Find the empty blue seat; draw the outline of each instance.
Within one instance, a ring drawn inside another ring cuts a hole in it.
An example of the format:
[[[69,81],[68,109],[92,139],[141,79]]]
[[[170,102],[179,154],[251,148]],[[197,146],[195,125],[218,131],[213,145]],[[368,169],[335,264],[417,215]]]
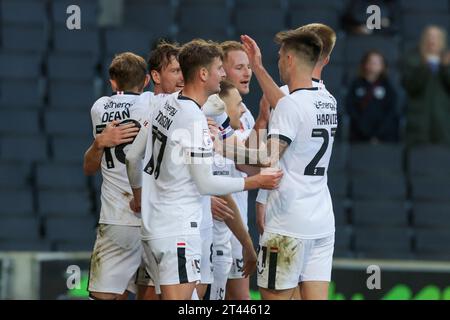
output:
[[[39,121],[39,115],[37,111],[32,111],[28,110],[24,111],[11,109],[7,109],[2,111],[3,117],[8,120],[3,122],[3,124],[0,128],[0,133],[5,134],[37,134],[40,132]]]
[[[225,33],[230,24],[230,11],[229,2],[225,0],[208,1],[202,0],[193,0],[183,1],[180,2],[181,13],[180,11],[180,17],[179,29],[187,33],[192,32],[191,39],[194,37],[202,37],[196,33],[207,30],[211,30],[216,32],[221,31]]]
[[[21,0],[2,0],[0,3],[1,7],[0,12],[1,16],[0,20],[2,24],[11,24],[34,25],[44,25],[47,19],[46,10],[46,5],[45,1]]]
[[[68,190],[81,189],[87,189],[87,182],[86,178],[83,174],[83,168],[82,163],[76,164],[69,164],[50,162],[46,163],[38,164],[36,171],[37,177],[37,185],[40,190],[47,189],[59,190],[64,189]]]
[[[66,80],[64,81],[60,80],[50,81],[50,90],[49,94],[50,98],[50,105],[55,108],[60,109],[69,108],[81,110],[86,110],[88,113],[96,99],[97,101],[95,94],[94,79],[87,81],[72,81]]]
[[[79,240],[83,241],[90,240],[94,241],[95,237],[95,228],[96,224],[93,218],[89,217],[84,217],[80,218],[70,217],[62,218],[64,217],[56,217],[50,218],[50,217],[46,219],[45,230],[46,234],[46,238],[52,241],[67,241],[67,242]]]
[[[412,176],[411,179],[412,196],[413,200],[428,201],[449,201],[450,189],[450,181],[448,176]]]
[[[293,0],[289,1],[289,10],[295,9],[314,10],[327,10],[332,11],[339,12],[343,10],[346,3],[346,1],[325,0],[305,1],[296,1]]]
[[[380,175],[358,175],[352,176],[352,194],[354,199],[379,200],[406,200],[406,183],[405,178],[401,175]]]
[[[50,79],[57,80],[61,79],[64,80],[86,80],[88,81],[94,78],[96,72],[95,67],[95,62],[91,56],[59,54],[50,54],[48,57],[48,69],[49,73],[48,75]]]
[[[270,34],[274,35],[281,30],[285,30],[287,25],[284,11],[277,9],[261,7],[258,2],[258,9],[256,12],[255,7],[248,7],[250,8],[236,6],[235,14],[235,20],[236,30],[238,34],[246,34],[253,36],[259,34]]]
[[[7,188],[16,189],[20,189],[25,187],[28,183],[29,176],[30,172],[30,166],[27,164],[19,163],[15,161],[10,162],[0,162],[0,188],[7,189]]]
[[[322,77],[328,91],[335,96],[336,100],[339,94],[342,89],[344,76],[344,68],[340,65],[335,64],[337,63],[332,63],[323,70]],[[338,108],[339,106],[339,101],[338,102]]]
[[[360,173],[377,175],[380,174],[390,174],[403,175],[403,148],[401,145],[393,144],[380,144],[376,145],[368,144],[352,144],[350,150],[350,168],[352,173]]]
[[[46,30],[44,27],[35,27],[17,26],[5,26],[1,29],[2,39],[2,47],[7,50],[24,51],[43,52],[47,47],[48,38]]]
[[[332,196],[333,206],[333,210],[335,218],[335,225],[342,226],[347,225],[348,220],[347,213],[347,209],[345,201],[345,199],[337,197]]]
[[[0,215],[1,219],[7,217],[16,218],[19,216],[32,216],[34,212],[33,199],[32,195],[31,190],[27,189],[19,189],[15,190],[13,189],[11,190],[2,190],[0,193],[0,200],[1,204],[0,211]]]
[[[2,218],[0,225],[0,241],[5,241],[28,240],[38,240],[40,236],[40,226],[39,222],[37,218],[29,217],[20,217],[15,218]]]
[[[351,249],[352,245],[353,231],[351,227],[341,226],[337,225],[335,233],[334,256],[336,257],[351,258],[354,254]]]
[[[42,106],[43,102],[43,86],[44,84],[42,80],[37,78],[35,79],[10,79],[6,78],[2,79],[0,77],[0,106],[9,108],[13,107],[24,108],[38,108]],[[26,92],[26,94],[22,93]]]
[[[348,196],[348,191],[349,185],[348,176],[343,172],[341,173],[333,172],[328,174],[328,186],[330,193],[332,197],[339,197],[344,198]]]
[[[81,136],[79,137],[54,137],[52,147],[53,145],[53,155],[55,160],[79,163],[83,161],[83,158],[86,151],[91,144],[94,139],[87,136]]]
[[[18,240],[10,241],[0,241],[0,251],[28,251],[43,252],[47,252],[52,251],[52,247],[50,242],[42,239],[36,240],[22,240]]]
[[[450,176],[450,167],[442,164],[450,163],[450,149],[446,146],[431,146],[421,146],[415,147],[411,149],[408,155],[408,160],[409,174],[412,176],[419,176],[423,175],[430,176],[440,176],[444,175]]]
[[[328,173],[346,174],[346,173],[348,166],[348,146],[344,144],[334,142],[332,152],[329,164]]]
[[[450,234],[448,228],[428,228],[426,229],[416,229],[416,244],[417,256],[422,259],[443,260],[450,260]]]
[[[65,27],[61,27],[54,30],[53,34],[54,46],[55,51],[60,52],[64,52],[73,54],[76,53],[80,53],[91,54],[95,56],[98,55],[100,42],[99,31],[96,29],[88,29],[74,30],[70,30]]]
[[[413,202],[413,214],[414,226],[422,228],[449,228],[450,231],[450,202]]]
[[[15,79],[33,79],[38,78],[41,74],[41,58],[38,54],[15,53],[10,52],[10,53],[2,51],[4,52],[0,52],[0,78]]]
[[[377,226],[384,227],[406,227],[408,224],[408,214],[405,206],[405,202],[401,201],[377,200],[379,201],[354,201],[352,205],[352,221],[355,226],[362,226],[373,227]]]
[[[401,6],[404,11],[421,13],[426,12],[436,12],[443,13],[449,11],[449,5],[448,0],[435,0],[431,1],[415,0],[401,0]]]
[[[294,9],[289,11],[290,19],[290,28],[294,29],[307,24],[314,23],[321,23],[325,24],[329,26],[335,30],[339,30],[339,13],[335,11],[324,9],[323,8],[319,10]]]
[[[73,190],[63,191],[39,191],[39,212],[45,216],[51,216],[68,217],[73,216],[90,218],[91,209],[92,207],[88,191],[77,191]]]
[[[146,28],[151,32],[157,26],[158,34],[165,34],[169,33],[174,21],[174,9],[169,1],[162,1],[156,0],[152,1],[138,0],[129,0],[124,7],[124,14],[125,24],[128,25]]]
[[[409,228],[391,227],[360,227],[355,229],[355,249],[358,253],[358,257],[371,258],[413,258],[412,249],[412,233]]]
[[[92,122],[90,118],[90,110],[78,111],[69,110],[65,111],[55,110],[50,110],[45,113],[45,124],[46,132],[53,135],[69,135],[88,136],[92,137],[93,133]],[[70,122],[70,125],[67,123]]]
[[[142,56],[146,58],[150,50],[152,43],[151,44],[153,37],[149,33],[142,29],[120,28],[107,28],[105,31],[106,48],[106,53],[109,58],[104,62],[106,69],[107,69],[114,55],[120,53],[129,51]],[[164,37],[165,33],[162,32],[159,36]]]
[[[43,136],[37,135],[31,136],[5,136],[0,140],[1,160],[7,160],[23,162],[28,162],[41,160],[42,161],[47,159],[47,149],[46,140]]]

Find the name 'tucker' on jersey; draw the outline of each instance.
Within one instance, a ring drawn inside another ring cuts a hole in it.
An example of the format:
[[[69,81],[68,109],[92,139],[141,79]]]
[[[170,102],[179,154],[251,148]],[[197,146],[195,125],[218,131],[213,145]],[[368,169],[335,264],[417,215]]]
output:
[[[212,153],[212,144],[206,119],[199,105],[194,101],[175,92],[156,105],[152,113],[145,155],[142,191],[142,235],[144,240],[148,240],[181,235],[198,234],[202,218],[202,198],[191,175],[189,165],[186,161],[211,161]]]
[[[101,207],[99,223],[118,225],[137,226],[141,225],[140,219],[132,212],[129,206],[129,202],[132,197],[132,191],[128,179],[125,163],[125,154],[130,144],[124,144],[110,148],[105,148],[101,163],[101,169],[103,180],[101,191]],[[116,120],[123,124],[134,122],[139,128],[148,117],[149,109],[149,95],[140,95],[132,93],[116,93],[109,97],[106,96],[99,99],[95,102],[91,110],[91,115],[94,137],[102,132],[108,123]]]
[[[326,90],[319,87],[294,90],[291,94],[284,97],[279,101],[271,117],[269,132],[269,137],[277,136],[289,144],[279,164],[284,173],[279,189],[270,191],[267,203],[266,231],[303,239],[316,239],[328,236],[334,233],[334,216],[331,198],[327,184],[327,173],[337,126],[337,120],[336,99]]]

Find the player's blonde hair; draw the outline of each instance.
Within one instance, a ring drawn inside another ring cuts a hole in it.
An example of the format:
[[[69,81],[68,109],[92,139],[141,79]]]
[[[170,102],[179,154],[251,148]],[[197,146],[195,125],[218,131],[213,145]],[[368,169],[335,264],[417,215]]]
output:
[[[329,56],[333,50],[336,42],[336,32],[330,27],[324,24],[320,23],[312,23],[300,27],[296,30],[308,31],[312,32],[318,35],[322,41],[323,46],[321,55],[319,60],[323,60]]]
[[[120,91],[130,91],[136,88],[141,89],[144,87],[146,77],[147,73],[147,64],[144,58],[131,52],[126,52],[115,55],[109,67],[109,73],[110,79],[114,80],[117,85],[117,89]]]
[[[212,63],[215,58],[219,58],[223,60],[223,53],[218,43],[212,41],[208,41],[201,39],[195,39],[183,45],[180,51],[178,58],[180,66],[185,82],[192,80],[196,71],[200,68],[204,67],[208,69]]]
[[[229,52],[234,51],[244,51],[244,49],[242,43],[236,41],[228,40],[230,41],[225,41],[220,44],[220,46],[223,52],[224,60],[225,61],[227,60]]]
[[[276,34],[275,38],[275,42],[281,45],[284,50],[290,50],[294,51],[297,56],[303,61],[311,67],[315,66],[321,54],[322,50],[322,42],[319,36],[312,32],[295,29],[295,30],[282,31]]]

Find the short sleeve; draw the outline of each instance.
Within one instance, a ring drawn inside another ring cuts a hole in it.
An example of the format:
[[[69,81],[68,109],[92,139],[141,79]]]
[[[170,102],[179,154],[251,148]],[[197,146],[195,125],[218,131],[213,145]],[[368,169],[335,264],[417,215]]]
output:
[[[280,99],[273,113],[269,126],[269,131],[268,138],[272,138],[276,137],[290,144],[295,138],[297,134],[299,126],[301,125],[302,121],[298,108],[300,107],[288,96]]]

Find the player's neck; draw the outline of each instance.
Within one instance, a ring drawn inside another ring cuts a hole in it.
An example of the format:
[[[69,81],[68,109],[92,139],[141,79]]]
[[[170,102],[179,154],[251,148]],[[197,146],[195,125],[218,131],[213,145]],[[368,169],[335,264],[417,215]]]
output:
[[[187,97],[193,100],[202,107],[204,105],[208,98],[208,96],[204,89],[204,88],[197,86],[194,84],[185,84],[185,85],[181,92],[183,96]]]
[[[154,91],[153,91],[155,95],[162,94],[164,93],[161,86],[159,85],[155,85],[154,87]]]
[[[288,84],[289,91],[291,92],[294,90],[301,88],[310,88],[313,86],[312,81],[312,75],[310,74],[305,74],[307,75],[298,76],[290,80]]]
[[[312,78],[319,80],[323,79],[321,78],[321,74],[323,69],[323,67],[315,67],[312,74]]]

